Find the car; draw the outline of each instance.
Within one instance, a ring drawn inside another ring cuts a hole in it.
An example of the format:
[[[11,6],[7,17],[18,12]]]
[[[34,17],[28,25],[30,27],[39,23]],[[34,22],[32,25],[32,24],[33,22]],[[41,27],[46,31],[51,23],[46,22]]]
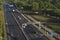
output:
[[[15,12],[14,8],[12,11]]]

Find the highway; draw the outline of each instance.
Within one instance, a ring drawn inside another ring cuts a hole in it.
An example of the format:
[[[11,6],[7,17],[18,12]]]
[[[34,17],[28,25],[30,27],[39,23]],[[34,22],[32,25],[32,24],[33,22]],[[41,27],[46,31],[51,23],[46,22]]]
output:
[[[7,40],[26,40],[26,39],[24,35],[19,27],[19,26],[16,22],[12,15],[11,14],[12,12],[8,9],[10,8],[5,5],[3,5],[4,9],[5,21],[7,34]]]
[[[29,39],[30,40],[49,40],[44,36],[40,36],[43,34],[41,33],[35,28],[33,28],[33,25],[29,24],[31,25],[27,25],[25,29],[24,27],[24,30]],[[29,22],[20,14],[23,14],[16,11],[12,13],[14,14],[14,15],[21,26],[22,28],[22,24]]]
[[[24,31],[25,33],[25,35],[23,33],[20,28],[22,28],[22,24],[29,22],[21,14],[23,13],[21,13],[16,11],[12,12],[9,8],[9,7],[5,6],[5,5],[3,6],[4,7],[4,14],[5,14],[5,24],[6,24],[6,31],[7,31],[7,40],[26,40],[26,37],[24,36],[27,35],[27,36],[29,40],[48,40],[48,38],[44,36],[42,33],[40,33],[37,29],[33,27],[33,25],[30,24],[30,25],[27,25],[26,28],[23,28]],[[15,19],[17,19],[15,20]],[[17,22],[16,21],[17,20]],[[18,23],[17,23],[18,22]],[[18,24],[19,24],[19,25]]]

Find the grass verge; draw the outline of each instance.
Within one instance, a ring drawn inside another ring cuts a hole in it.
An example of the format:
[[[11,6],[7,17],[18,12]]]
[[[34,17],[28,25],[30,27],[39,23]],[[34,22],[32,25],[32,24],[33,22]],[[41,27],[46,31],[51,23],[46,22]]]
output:
[[[49,24],[48,26],[56,32],[60,34],[60,25],[56,24]]]
[[[49,26],[47,22],[47,27],[51,29],[60,34],[60,25],[56,24],[52,23],[54,24],[49,24]],[[32,15],[32,17],[39,21],[44,22],[45,22],[49,19],[51,18],[47,17],[46,17],[38,15]]]
[[[3,34],[4,28],[4,16],[2,8],[2,5],[0,5],[0,40],[3,40],[4,32]]]
[[[2,40],[2,34],[3,32],[4,20],[2,11],[0,11],[0,40]]]
[[[44,22],[48,20],[50,18],[38,15],[32,15],[32,17],[39,21]]]

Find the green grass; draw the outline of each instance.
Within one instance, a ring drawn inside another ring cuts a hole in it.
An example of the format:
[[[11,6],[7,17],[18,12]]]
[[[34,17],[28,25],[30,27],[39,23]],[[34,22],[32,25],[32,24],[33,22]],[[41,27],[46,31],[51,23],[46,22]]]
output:
[[[59,33],[60,33],[60,25],[56,24],[51,24],[49,25],[50,27],[51,28],[55,31]]]
[[[2,40],[2,27],[3,23],[2,16],[2,11],[0,11],[0,40]]]
[[[0,40],[4,39],[3,38],[2,36],[4,24],[4,15],[2,10],[2,6],[1,8],[0,13]]]
[[[48,26],[48,28],[52,29],[56,32],[60,33],[60,25],[56,24],[53,23],[53,24],[46,25]],[[48,17],[41,16],[37,15],[33,15],[31,16],[37,20],[42,21],[40,22],[45,22],[50,18]]]
[[[47,17],[42,16],[38,15],[32,15],[35,19],[43,22],[47,21],[49,18]]]

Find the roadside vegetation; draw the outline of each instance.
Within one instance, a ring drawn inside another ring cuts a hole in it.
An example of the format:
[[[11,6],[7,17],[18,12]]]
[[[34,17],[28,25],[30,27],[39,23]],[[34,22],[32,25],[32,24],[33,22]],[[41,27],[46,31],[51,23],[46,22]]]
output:
[[[23,13],[30,15],[37,20],[42,22],[47,22],[46,26],[52,29],[57,32],[60,33],[59,29],[60,30],[60,0],[18,0],[17,2],[16,0],[14,2],[15,3],[16,7],[18,10],[22,10],[23,11]],[[34,12],[38,12],[37,14],[35,13]],[[32,10],[33,12],[31,13]],[[22,9],[21,7],[23,7]],[[30,11],[29,13],[28,11]],[[24,11],[26,11],[24,12]],[[25,12],[26,12],[26,13]],[[52,24],[51,24],[52,23]]]
[[[4,29],[3,31],[4,27],[3,29],[4,25],[4,14],[3,13],[1,1],[0,2],[0,40],[3,40],[3,33]]]
[[[42,16],[38,15],[30,15],[38,21],[45,22],[50,18]]]
[[[3,19],[3,14],[1,10],[0,13],[0,40],[2,40],[2,39],[3,27],[4,24]]]
[[[47,24],[48,27],[58,32],[59,33],[60,33],[59,29],[60,31],[60,0],[4,0],[9,3],[9,2],[13,2],[15,5],[16,9],[24,11],[23,13],[31,15],[32,15],[32,17],[39,21],[44,22],[48,22],[49,24],[50,25]],[[34,13],[35,12],[38,12],[38,14]],[[26,12],[27,13],[25,13],[25,12]],[[51,23],[52,23],[52,24],[51,25]],[[55,23],[56,23],[56,24],[55,25]],[[59,25],[58,26],[58,24],[59,24]],[[32,11],[33,11],[33,12],[32,12]]]
[[[47,27],[55,31],[56,32],[60,34],[60,23],[58,21],[56,21],[56,19],[54,19],[50,17],[46,17],[46,16],[40,16],[40,15],[32,15],[33,18],[41,22],[46,22],[42,24],[45,24]],[[53,20],[52,19],[53,19]],[[58,20],[58,19],[57,20]],[[60,21],[60,20],[59,20]]]
[[[60,25],[58,24],[49,24],[48,27],[56,32],[60,34]]]

